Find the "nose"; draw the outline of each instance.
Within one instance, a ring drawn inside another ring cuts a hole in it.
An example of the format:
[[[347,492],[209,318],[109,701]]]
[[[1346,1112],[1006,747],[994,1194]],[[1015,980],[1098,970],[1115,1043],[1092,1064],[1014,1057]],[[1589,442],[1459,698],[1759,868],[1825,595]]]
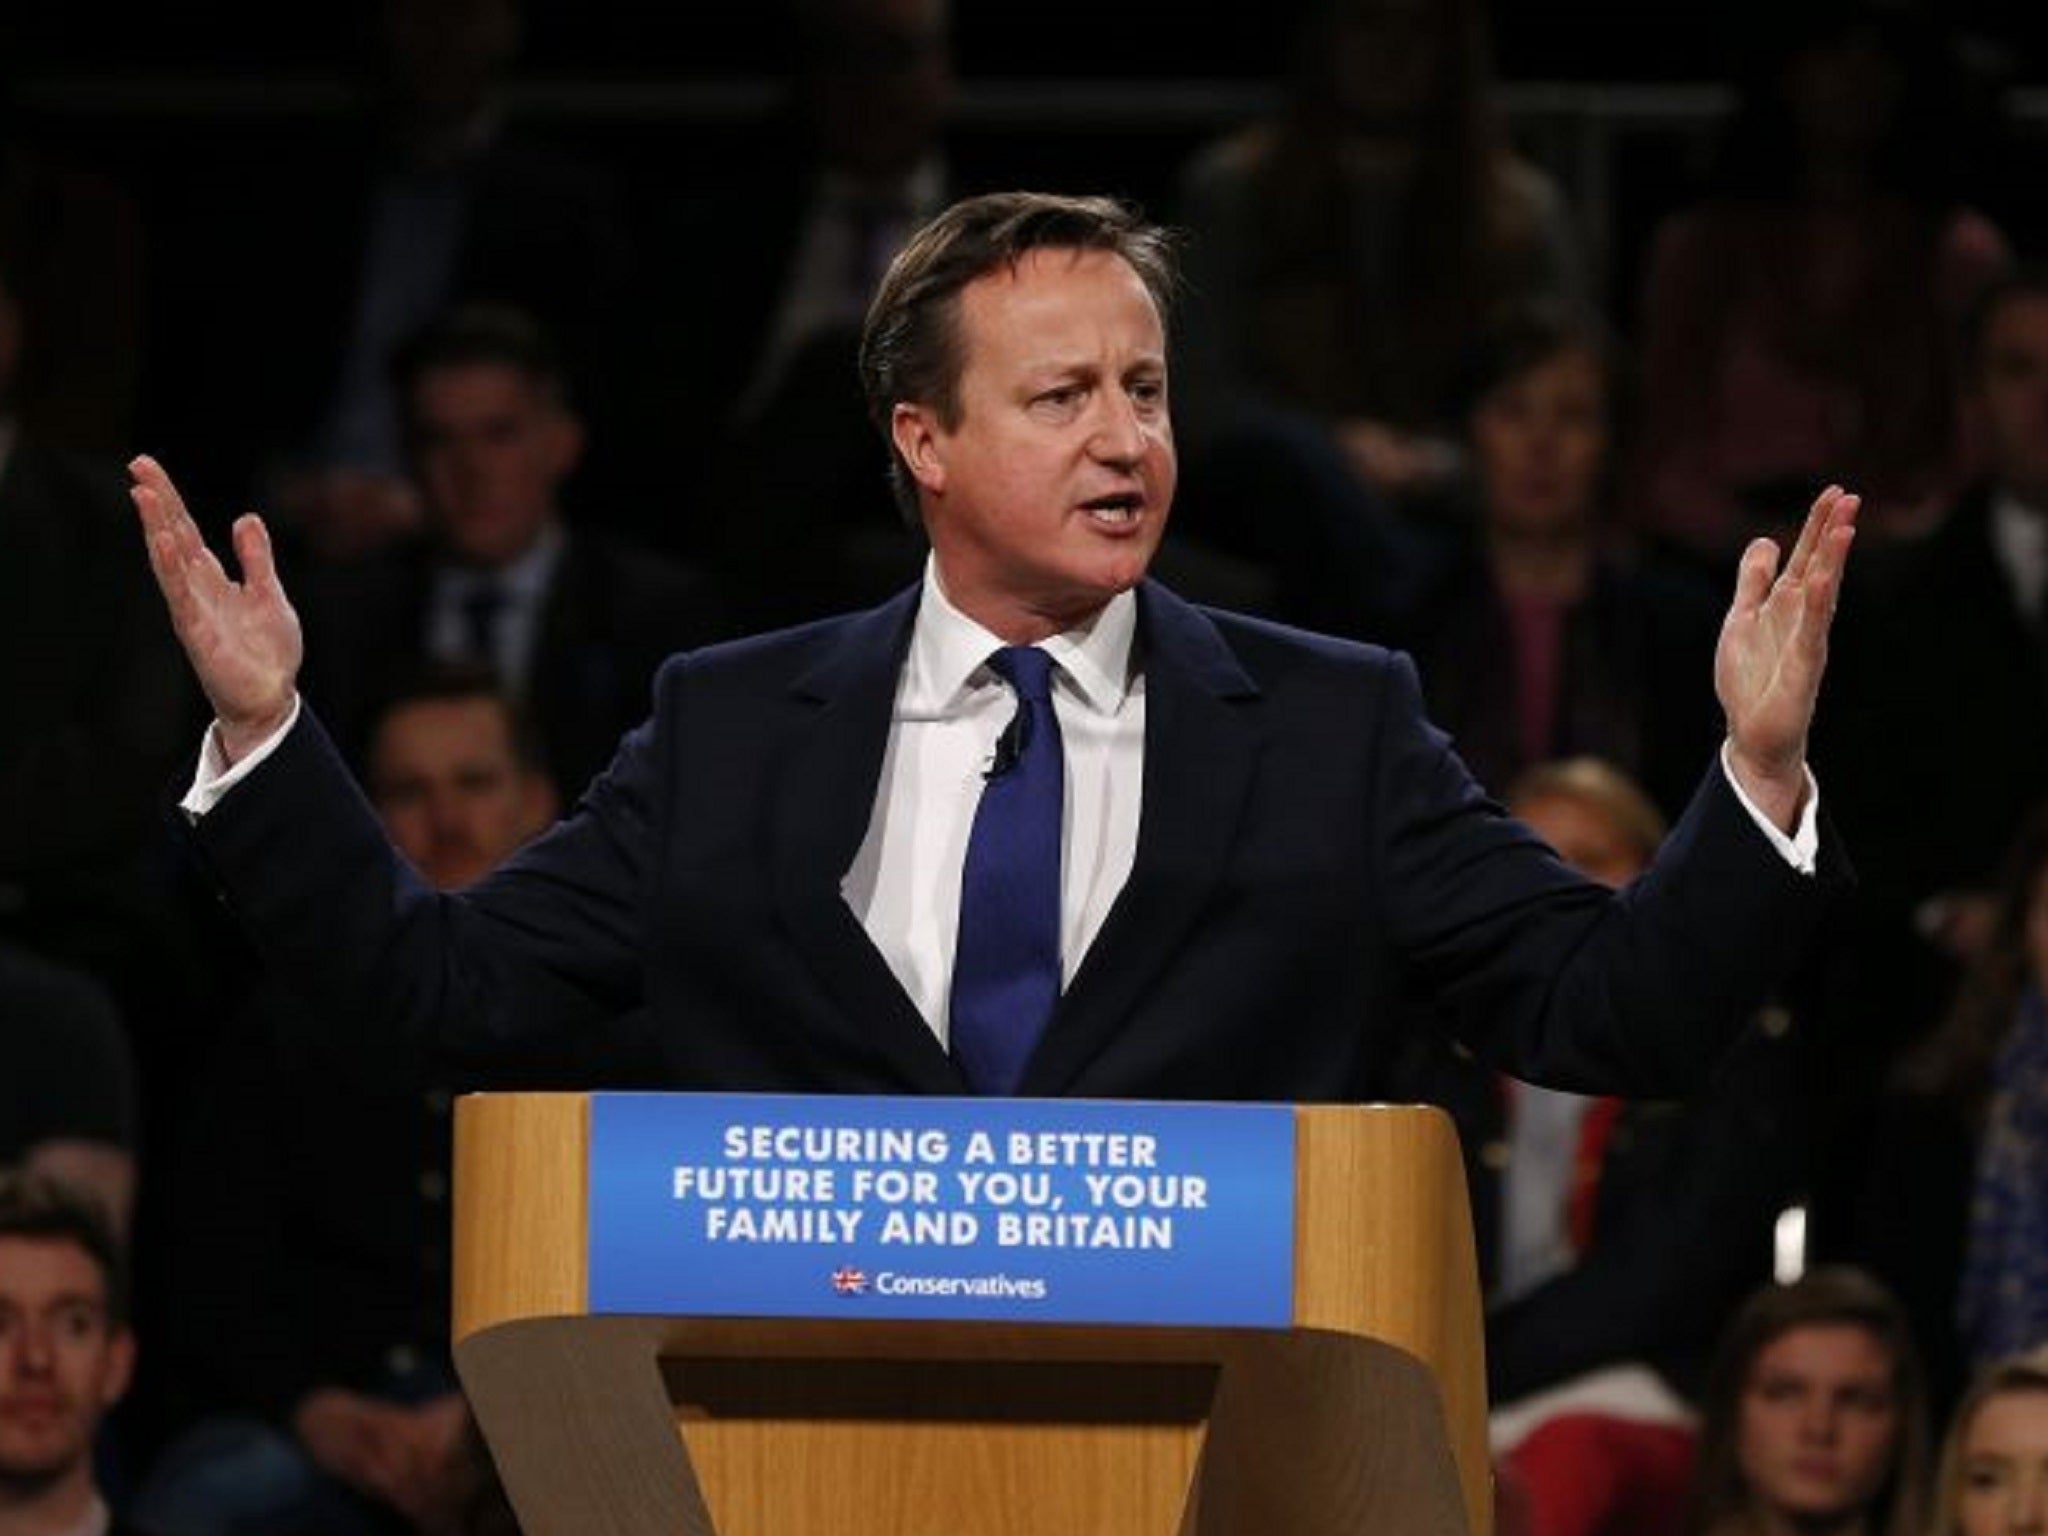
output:
[[[469,827],[467,808],[460,794],[449,790],[436,790],[426,801],[426,815],[430,834],[436,843],[442,845],[460,842],[467,838]]]
[[[21,1376],[35,1378],[46,1376],[51,1371],[55,1357],[53,1334],[51,1328],[32,1320],[22,1320],[10,1329],[5,1348],[13,1370]]]
[[[1134,468],[1142,458],[1145,446],[1145,427],[1136,404],[1125,391],[1105,388],[1098,395],[1098,412],[1089,443],[1090,452],[1100,462],[1120,468]]]
[[[1832,1406],[1823,1400],[1815,1400],[1806,1405],[1800,1419],[1799,1428],[1802,1439],[1810,1443],[1824,1445],[1833,1441],[1838,1426],[1836,1412]]]
[[[2048,1530],[2048,1467],[2036,1466],[2025,1473],[2013,1492],[2007,1529],[2014,1533],[2038,1533]]]

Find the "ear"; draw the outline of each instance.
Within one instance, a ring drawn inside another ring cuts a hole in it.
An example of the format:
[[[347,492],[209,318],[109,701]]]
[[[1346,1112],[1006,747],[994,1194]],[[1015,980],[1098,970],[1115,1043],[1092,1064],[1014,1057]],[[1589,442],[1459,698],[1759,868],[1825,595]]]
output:
[[[560,797],[551,778],[543,772],[527,771],[520,774],[520,786],[523,839],[533,837],[551,825],[560,815]]]
[[[943,494],[945,487],[944,432],[932,407],[899,401],[892,407],[891,434],[893,445],[921,490],[934,495]]]
[[[586,448],[587,434],[582,418],[565,409],[552,413],[547,434],[547,453],[549,468],[558,481],[567,478],[579,464]]]
[[[109,1348],[100,1386],[100,1400],[103,1409],[111,1409],[125,1395],[132,1380],[136,1351],[135,1333],[128,1325],[116,1325],[109,1341]]]

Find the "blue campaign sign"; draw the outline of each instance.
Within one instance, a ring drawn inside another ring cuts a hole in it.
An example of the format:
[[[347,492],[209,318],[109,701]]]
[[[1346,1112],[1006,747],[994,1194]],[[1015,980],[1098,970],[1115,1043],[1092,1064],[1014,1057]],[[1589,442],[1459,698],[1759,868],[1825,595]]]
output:
[[[590,1170],[590,1307],[591,1313],[1020,1321],[1283,1327],[1291,1323],[1295,1170],[1293,1113],[1283,1106],[1122,1102],[664,1094],[593,1095]]]

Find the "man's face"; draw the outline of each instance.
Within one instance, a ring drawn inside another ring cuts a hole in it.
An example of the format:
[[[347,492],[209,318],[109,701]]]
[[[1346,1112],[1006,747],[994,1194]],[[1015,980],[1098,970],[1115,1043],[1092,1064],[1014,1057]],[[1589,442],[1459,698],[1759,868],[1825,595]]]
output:
[[[425,700],[400,706],[384,719],[372,744],[369,774],[372,798],[393,842],[436,890],[453,890],[480,879],[547,824],[554,811],[554,797],[544,777],[518,763],[504,709],[493,699]]]
[[[78,1244],[66,1238],[0,1236],[0,1486],[32,1491],[72,1476],[89,1476],[94,1437],[101,1419],[127,1388],[133,1360],[133,1336],[109,1317],[105,1283],[96,1261]]]
[[[1865,1327],[1847,1323],[1794,1327],[1769,1343],[1753,1360],[1738,1411],[1737,1460],[1757,1502],[1791,1523],[1842,1519],[1866,1509],[1877,1497],[1891,1463],[1901,1425],[1893,1383],[1894,1363],[1886,1346]]]
[[[451,557],[484,569],[499,569],[529,552],[556,515],[558,490],[581,456],[582,438],[579,423],[520,368],[496,363],[468,363],[429,369],[413,386],[409,421],[415,467],[434,527]]]
[[[1005,640],[1023,644],[1076,625],[1141,579],[1162,537],[1175,484],[1176,466],[1168,408],[1164,329],[1157,309],[1133,267],[1112,252],[1055,249],[1029,251],[1014,269],[1003,266],[969,284],[959,296],[957,321],[962,361],[959,420],[948,428],[931,405],[898,404],[893,424],[896,446],[914,475],[944,590],[962,610]]]
[[[2048,509],[2048,294],[2019,294],[2000,304],[1984,331],[1976,381],[1976,400],[1994,475],[2001,484],[2030,505]]]

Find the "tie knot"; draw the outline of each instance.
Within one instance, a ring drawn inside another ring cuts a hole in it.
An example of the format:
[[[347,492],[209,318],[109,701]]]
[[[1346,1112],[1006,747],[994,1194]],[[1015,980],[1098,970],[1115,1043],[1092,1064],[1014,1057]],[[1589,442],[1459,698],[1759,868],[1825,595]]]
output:
[[[999,649],[990,656],[988,666],[1013,687],[1021,700],[1034,703],[1049,703],[1053,661],[1049,654],[1037,647],[1013,646]]]

